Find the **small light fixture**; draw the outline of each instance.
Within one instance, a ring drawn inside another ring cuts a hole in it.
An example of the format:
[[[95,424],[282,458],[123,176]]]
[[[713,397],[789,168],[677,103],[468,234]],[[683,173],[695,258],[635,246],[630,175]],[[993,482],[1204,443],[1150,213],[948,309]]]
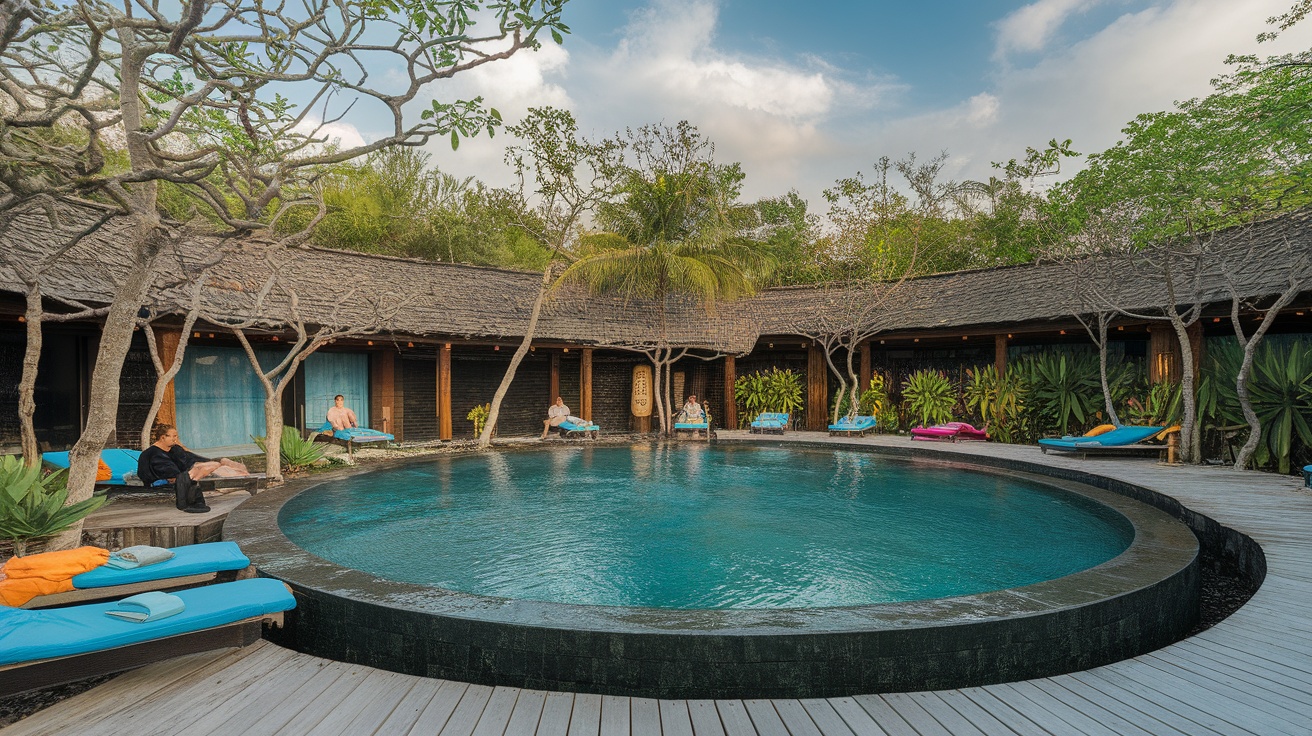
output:
[[[279,337],[275,335],[270,339],[275,342],[279,341]]]
[[[803,348],[807,347],[806,343],[803,343],[799,345]]]
[[[563,351],[564,353],[568,353],[569,352],[569,348],[564,348]]]
[[[1301,311],[1298,311],[1294,313],[1297,316],[1304,316],[1305,313]]]
[[[1123,326],[1117,326],[1117,330],[1120,331],[1124,331],[1125,327]]]
[[[1008,339],[1012,339],[1013,335],[1010,333],[1008,333],[1007,336]]]
[[[368,346],[373,346],[374,344],[372,340],[366,342]]]
[[[921,340],[918,338],[914,338],[914,342],[917,343]]]
[[[208,333],[208,337],[210,338],[214,338],[214,333]]]
[[[536,348],[534,347],[530,347],[530,350],[531,352],[535,352]],[[499,350],[499,346],[497,346],[496,349]]]
[[[412,342],[408,342],[407,345],[408,348],[412,348],[414,347],[414,343]]]
[[[768,343],[768,348],[773,349],[773,343]]]
[[[1060,330],[1059,333],[1061,335],[1067,335],[1066,330]]]
[[[26,323],[27,320],[26,320],[25,316],[20,315],[17,320],[21,323]]]
[[[500,346],[499,345],[495,345],[497,346],[494,346],[494,351],[498,351],[500,350]]]
[[[885,344],[885,340],[882,340],[881,338],[880,343],[881,345]]]
[[[963,341],[968,340],[968,336],[964,336],[963,334],[962,339]]]

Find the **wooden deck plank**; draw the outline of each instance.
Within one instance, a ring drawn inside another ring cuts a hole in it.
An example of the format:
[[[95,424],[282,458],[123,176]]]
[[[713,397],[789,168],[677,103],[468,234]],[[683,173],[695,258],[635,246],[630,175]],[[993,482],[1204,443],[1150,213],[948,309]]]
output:
[[[694,732],[687,701],[681,700],[658,700],[663,736],[694,736]]]
[[[319,660],[322,665],[314,676],[295,687],[284,690],[275,687],[270,689],[275,691],[279,697],[260,699],[258,706],[252,706],[249,713],[243,713],[240,721],[244,729],[243,734],[271,734],[278,733],[278,729],[295,717],[305,705],[313,701],[336,682],[339,677],[352,669],[349,665]],[[249,718],[257,714],[259,718]]]
[[[1070,675],[1102,693],[1106,697],[1121,704],[1122,708],[1136,710],[1171,726],[1177,730],[1199,736],[1218,736],[1226,732],[1226,724],[1218,719],[1214,719],[1200,712],[1192,713],[1193,718],[1188,718],[1147,698],[1140,692],[1133,691],[1119,684],[1103,678],[1092,672],[1086,671]]]
[[[802,699],[797,702],[805,709],[822,736],[857,736],[828,701],[824,699]]]
[[[1173,678],[1184,683],[1195,693],[1195,697],[1203,699],[1224,698],[1232,703],[1231,707],[1242,706],[1253,724],[1260,724],[1268,728],[1277,729],[1282,733],[1290,733],[1291,727],[1296,732],[1305,728],[1305,723],[1291,722],[1285,708],[1267,698],[1242,690],[1229,688],[1210,679],[1207,674],[1182,668],[1152,657],[1144,657],[1142,662],[1154,668],[1159,677]]]
[[[726,736],[722,720],[714,701],[708,700],[689,700],[687,702],[695,736]]]
[[[757,733],[761,736],[790,736],[787,728],[770,700],[758,699],[751,699],[742,701]]]
[[[255,724],[248,733],[268,736],[311,733],[323,720],[333,715],[338,704],[344,699],[373,671],[369,668],[351,665],[341,665],[335,668],[343,671],[330,685],[302,707],[288,720],[283,720],[280,714],[275,714],[283,725],[274,726],[272,720]]]
[[[783,722],[790,736],[823,736],[823,734],[807,710],[799,700],[780,699],[771,701],[779,717]]]
[[[1071,678],[1064,677],[1031,681],[1033,685],[1063,703],[1093,718],[1103,725],[1109,727],[1116,733],[1138,733],[1165,736],[1194,736],[1188,733],[1182,732],[1166,724],[1138,713],[1132,709],[1117,708],[1118,702],[1109,700],[1100,693]]]
[[[446,719],[440,731],[421,729],[418,722],[414,730],[420,733],[439,733],[443,736],[471,736],[476,728],[484,710],[492,696],[494,687],[470,684],[465,690],[456,706]],[[421,716],[421,722],[425,719]]]
[[[334,709],[333,714],[322,721],[314,730],[316,736],[354,736],[358,734],[372,734],[383,724],[396,706],[409,692],[417,678],[392,672],[374,670]]]
[[[1073,709],[1036,688],[1028,681],[997,685],[994,689],[994,693],[1005,693],[1009,696],[1007,703],[1025,715],[1041,711],[1049,715],[1057,723],[1055,733],[1079,733],[1088,736],[1113,736],[1114,732],[1088,716]]]
[[[1211,697],[1176,679],[1144,671],[1148,668],[1136,667],[1120,671],[1113,669],[1116,665],[1109,665],[1095,671],[1114,681],[1119,681],[1147,693],[1155,693],[1153,699],[1184,715],[1194,711],[1208,712],[1226,722],[1232,732],[1259,733],[1252,730],[1255,725],[1248,719],[1250,708],[1223,697]]]
[[[538,727],[537,736],[564,736],[568,735],[575,697],[573,693],[549,692],[547,695]]]
[[[757,736],[757,731],[742,701],[738,700],[715,700],[715,705],[720,717],[726,736]]]
[[[1246,688],[1263,691],[1283,701],[1304,706],[1312,706],[1312,693],[1305,688],[1290,686],[1264,674],[1255,674],[1244,667],[1242,662],[1232,660],[1226,661],[1184,647],[1174,647],[1169,651],[1160,651],[1154,654],[1162,660],[1179,664],[1183,667],[1212,673],[1210,678],[1236,688]]]
[[[944,732],[956,736],[984,736],[984,732],[977,726],[971,723],[945,701],[927,692],[904,693],[896,696],[906,701],[909,705],[913,704],[924,712],[940,725]],[[898,702],[890,698],[890,704],[900,709]]]
[[[860,695],[852,697],[889,736],[920,736],[916,731],[888,702],[878,695]]]
[[[1027,709],[1027,713],[1009,704],[987,687],[964,689],[958,692],[1008,727],[1013,732],[1022,736],[1043,736],[1061,732],[1055,718],[1041,709]]]
[[[951,728],[950,724],[942,722],[932,714],[927,711],[924,706],[915,699],[908,693],[891,693],[880,696],[895,710],[922,736],[949,736],[954,733]],[[968,729],[965,733],[969,736],[974,736],[978,735],[978,730],[965,724]],[[948,710],[955,716],[955,711]]]
[[[242,734],[264,715],[263,711],[276,707],[292,693],[320,674],[327,662],[315,658],[299,657],[286,663],[268,676],[267,687],[249,687],[208,712],[191,725],[179,732],[176,736],[200,736],[221,732],[225,729]]]
[[[598,736],[600,729],[602,702],[602,696],[593,694],[577,694],[574,700],[573,713],[569,727],[568,736]]]
[[[372,736],[402,736],[409,733],[423,711],[444,687],[458,687],[463,691],[464,683],[452,683],[448,681],[415,677],[415,681],[403,699],[395,706],[387,717],[374,732]]]
[[[503,736],[512,715],[519,696],[522,691],[518,688],[499,686],[494,688],[493,692],[479,717],[471,736]]]
[[[1286,663],[1263,657],[1246,649],[1221,643],[1187,640],[1179,645],[1187,645],[1197,652],[1205,652],[1213,658],[1241,665],[1255,674],[1269,678],[1274,677],[1282,681],[1297,683],[1306,689],[1312,689],[1312,674],[1290,666]]]
[[[870,714],[860,704],[850,697],[828,698],[826,702],[841,717],[846,725],[858,736],[864,736],[868,734],[875,736],[890,736],[888,731],[880,726]]]
[[[935,691],[931,692],[911,693],[912,697],[916,699],[940,721],[950,720],[950,716],[940,717],[940,712],[931,700],[937,699],[977,729],[987,734],[1011,734],[1013,730],[1001,721],[993,716],[959,691]]]
[[[505,736],[533,736],[537,734],[548,692],[539,690],[522,690],[515,704],[509,720],[503,732]]]
[[[630,736],[631,731],[630,722],[630,698],[615,696],[603,696],[601,706],[600,736]]]
[[[631,736],[662,736],[662,722],[659,701],[652,699],[635,697],[630,700],[631,724]]]

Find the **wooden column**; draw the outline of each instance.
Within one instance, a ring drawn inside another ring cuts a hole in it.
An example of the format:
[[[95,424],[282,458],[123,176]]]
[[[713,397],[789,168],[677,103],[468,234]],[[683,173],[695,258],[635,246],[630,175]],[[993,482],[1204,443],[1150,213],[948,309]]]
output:
[[[1149,334],[1149,384],[1161,382],[1179,382],[1179,347],[1172,328],[1167,325],[1153,325],[1148,328]]]
[[[549,386],[549,397],[548,406],[553,405],[556,397],[560,395],[560,365],[561,355],[558,351],[552,350],[550,357]]]
[[[155,328],[156,341],[160,359],[166,371],[170,368],[176,357],[181,335],[177,328]],[[176,400],[174,382],[170,381],[165,388],[160,407],[155,420],[156,424],[177,425]]]
[[[816,431],[824,431],[828,425],[828,369],[823,350],[813,344],[808,349],[807,384],[807,406],[806,429]]]
[[[582,348],[580,371],[580,417],[591,422],[592,419],[592,370],[593,348]]]
[[[451,390],[452,386],[451,365],[451,344],[446,342],[438,352],[437,383],[437,408],[439,427],[439,439],[447,441],[453,438]]]
[[[1005,375],[1008,359],[1008,337],[1004,334],[999,334],[995,336],[995,368],[999,377]]]
[[[731,355],[724,358],[724,393],[725,397],[723,418],[720,424],[724,427],[730,429],[738,429],[738,422],[735,393],[736,373],[736,357]]]
[[[369,427],[397,436],[396,418],[396,352],[390,351],[370,352],[370,389],[371,393]]]
[[[873,374],[873,369],[871,353],[872,348],[869,341],[866,341],[861,344],[859,352],[859,377],[858,396],[869,387]]]

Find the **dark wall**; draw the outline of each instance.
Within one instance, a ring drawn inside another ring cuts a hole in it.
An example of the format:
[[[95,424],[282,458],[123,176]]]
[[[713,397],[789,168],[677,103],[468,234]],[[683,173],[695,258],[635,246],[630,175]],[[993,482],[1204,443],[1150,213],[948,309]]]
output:
[[[559,363],[559,391],[561,396],[574,415],[581,416],[582,407],[580,390],[581,384],[581,359],[572,351],[568,354],[562,354]]]
[[[632,417],[630,413],[632,384],[632,368],[641,361],[638,357],[631,355],[611,355],[593,354],[593,421],[601,427],[603,433],[624,433],[632,430]]]
[[[437,405],[436,400],[437,385],[436,380],[437,362],[435,357],[402,353],[400,357],[404,430],[404,441],[409,442],[429,441],[438,439]]]
[[[490,403],[510,362],[509,352],[491,352],[483,348],[471,349],[479,352],[462,353],[458,347],[452,350],[452,425],[454,438],[472,438],[473,424],[465,417],[474,406]],[[549,381],[550,359],[546,351],[535,351],[528,354],[518,368],[513,382],[501,406],[498,422],[497,434],[502,437],[523,436],[541,432],[542,424],[551,401]]]
[[[133,336],[132,344],[125,360],[120,380],[120,393],[116,424],[116,438],[111,439],[110,446],[139,448],[142,428],[153,398],[157,376],[144,335],[138,330]]]

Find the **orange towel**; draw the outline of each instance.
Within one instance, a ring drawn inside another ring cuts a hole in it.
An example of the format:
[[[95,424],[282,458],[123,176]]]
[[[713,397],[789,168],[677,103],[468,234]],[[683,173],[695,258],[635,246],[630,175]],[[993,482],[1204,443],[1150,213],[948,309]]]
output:
[[[101,548],[86,546],[75,549],[12,558],[0,568],[0,600],[8,606],[20,606],[37,596],[65,592],[73,590],[72,577],[104,565],[108,560],[109,552]]]
[[[113,476],[111,468],[100,458],[98,461],[98,468],[96,478],[97,482],[110,480]]]

